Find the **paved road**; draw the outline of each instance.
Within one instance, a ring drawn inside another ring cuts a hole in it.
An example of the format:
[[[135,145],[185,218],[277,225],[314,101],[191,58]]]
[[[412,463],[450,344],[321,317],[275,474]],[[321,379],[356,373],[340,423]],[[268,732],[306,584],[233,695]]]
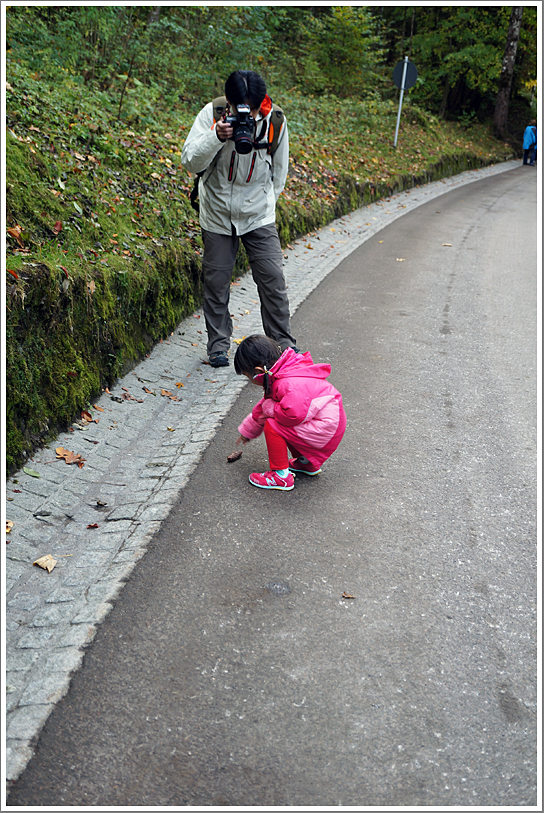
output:
[[[127,516],[127,497],[117,497],[113,525],[121,538],[117,555],[147,550],[104,621],[62,701],[37,680],[27,685],[12,713],[12,742],[26,711],[42,706],[50,714],[28,767],[11,788],[9,805],[476,805],[536,805],[535,458],[536,173],[520,167],[456,189],[395,219],[407,196],[387,202],[393,223],[373,233],[371,209],[332,237],[360,243],[300,306],[293,321],[300,344],[333,365],[333,381],[343,393],[350,424],[342,445],[319,478],[300,479],[291,493],[264,493],[248,486],[247,473],[264,467],[264,443],[250,443],[239,463],[227,465],[239,421],[259,395],[246,386],[227,415],[209,405],[227,396],[192,390],[199,423],[186,438],[185,467],[172,461],[167,478],[155,475],[155,486],[186,478],[165,519],[149,510],[167,502],[148,502]],[[165,441],[177,402],[168,402],[156,435],[153,420],[141,434],[162,452],[151,462],[167,461]],[[323,266],[331,250],[317,253],[326,230],[298,247],[300,275],[311,258]],[[111,554],[103,577],[86,588],[86,601],[98,593],[117,578]],[[126,477],[136,466],[130,436],[122,460]],[[66,598],[70,571],[59,568],[63,580],[54,587]],[[71,631],[93,630],[90,620],[71,622]],[[49,612],[64,603],[83,611],[73,598],[50,602]],[[233,368],[213,378],[227,390]],[[19,656],[40,653],[45,645],[18,648]],[[14,584],[11,594],[22,606],[24,591]],[[42,703],[20,702],[40,689]],[[190,476],[192,452],[201,458]],[[64,652],[79,652],[76,639]]]

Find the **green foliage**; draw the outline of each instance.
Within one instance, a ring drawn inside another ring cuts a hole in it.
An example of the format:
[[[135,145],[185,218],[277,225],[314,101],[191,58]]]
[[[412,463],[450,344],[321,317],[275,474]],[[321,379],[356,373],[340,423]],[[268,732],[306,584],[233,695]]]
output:
[[[417,84],[409,93],[416,103],[441,115],[455,118],[466,113],[474,112],[480,121],[492,115],[504,53],[511,9],[507,6],[423,6],[413,9],[385,7],[374,15],[381,22],[389,53],[389,62],[393,65],[409,51],[411,60],[417,65],[419,74]],[[536,8],[525,7],[513,86],[513,99],[519,93],[526,92],[532,78],[536,78]]]

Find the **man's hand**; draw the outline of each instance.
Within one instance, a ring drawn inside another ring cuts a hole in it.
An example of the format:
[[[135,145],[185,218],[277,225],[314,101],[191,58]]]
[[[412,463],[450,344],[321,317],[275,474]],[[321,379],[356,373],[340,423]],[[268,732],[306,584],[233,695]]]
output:
[[[231,125],[223,121],[219,121],[216,125],[216,135],[220,141],[224,142],[233,136],[233,129]]]

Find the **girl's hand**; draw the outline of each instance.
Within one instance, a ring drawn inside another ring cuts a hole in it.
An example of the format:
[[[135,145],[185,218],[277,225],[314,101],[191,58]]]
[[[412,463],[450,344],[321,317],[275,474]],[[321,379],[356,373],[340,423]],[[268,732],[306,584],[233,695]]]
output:
[[[250,439],[245,437],[241,435],[239,435],[238,440],[237,438],[236,445],[244,444],[243,445],[247,444],[250,440]]]

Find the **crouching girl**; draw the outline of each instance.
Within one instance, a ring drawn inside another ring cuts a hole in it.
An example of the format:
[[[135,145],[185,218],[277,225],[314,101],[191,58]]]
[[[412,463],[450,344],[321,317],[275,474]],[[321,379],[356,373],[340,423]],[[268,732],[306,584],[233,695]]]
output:
[[[289,491],[295,487],[293,474],[298,473],[314,476],[321,472],[321,466],[337,448],[345,432],[346,420],[341,394],[326,380],[331,372],[330,364],[314,363],[309,352],[297,353],[290,347],[283,352],[272,339],[262,335],[253,335],[244,339],[239,346],[234,359],[235,373],[244,375],[255,384],[264,388],[264,395],[238,428],[240,435],[236,444],[244,444],[257,437],[264,431],[268,451],[270,470],[263,473],[252,473],[249,477],[250,483],[260,488]]]

